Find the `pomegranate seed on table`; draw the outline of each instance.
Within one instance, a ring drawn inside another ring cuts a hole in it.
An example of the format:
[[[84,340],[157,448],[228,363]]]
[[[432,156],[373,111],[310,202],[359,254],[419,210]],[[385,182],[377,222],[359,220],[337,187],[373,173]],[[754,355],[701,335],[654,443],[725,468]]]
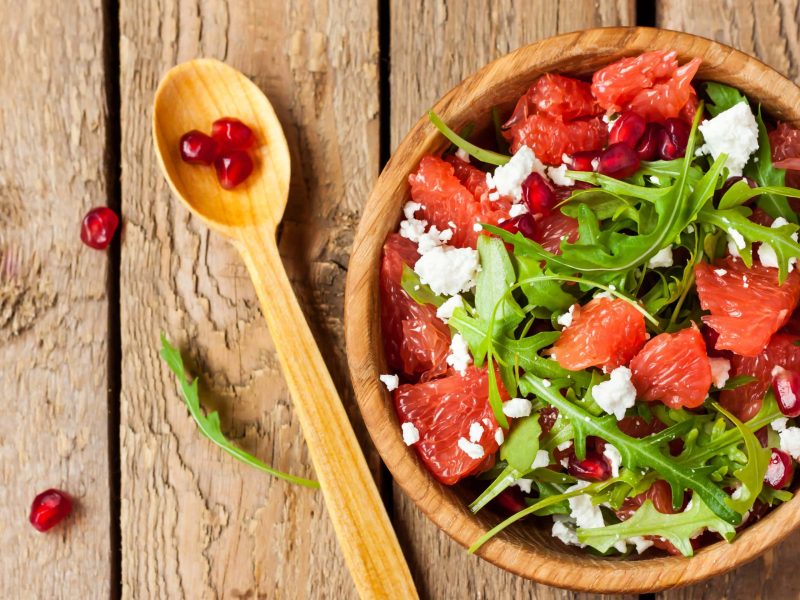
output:
[[[770,461],[764,478],[764,482],[771,487],[775,489],[782,489],[791,482],[793,475],[794,468],[791,456],[785,452],[776,448],[772,448]]]
[[[639,141],[645,133],[647,125],[643,117],[631,111],[624,113],[614,122],[609,134],[609,145],[617,143],[623,143],[632,148],[636,148]]]
[[[606,459],[597,453],[587,451],[586,456],[583,460],[578,460],[576,456],[571,455],[569,459],[568,471],[570,475],[580,479],[598,481],[602,481],[608,479],[611,475],[611,469]]]
[[[600,152],[592,150],[590,151],[579,151],[570,156],[570,162],[567,163],[571,170],[576,171],[596,171],[596,165],[599,164]]]
[[[617,143],[609,146],[601,155],[598,171],[603,174],[620,179],[628,177],[634,174],[638,169],[640,164],[640,160],[636,151],[629,146],[623,143]]]
[[[676,118],[670,118],[665,121],[663,129],[659,134],[658,149],[660,157],[664,160],[671,160],[685,156],[685,154],[691,127],[685,122]]]
[[[658,156],[659,140],[663,127],[656,123],[648,123],[643,134],[636,145],[636,151],[641,161],[649,161],[653,160]]]
[[[212,125],[212,138],[219,144],[223,150],[246,150],[253,146],[255,139],[251,128],[238,119],[230,117],[225,117],[215,121]]]
[[[82,223],[80,236],[83,243],[92,248],[100,250],[106,249],[109,246],[119,224],[119,219],[115,212],[107,207],[102,206],[90,210],[84,217]]]
[[[215,166],[219,182],[222,187],[227,190],[231,190],[247,179],[253,170],[253,162],[248,153],[240,150],[221,153],[215,160]]]
[[[217,142],[209,136],[197,130],[192,130],[182,136],[180,142],[180,150],[182,161],[192,164],[196,164],[211,165],[216,157],[217,151]]]
[[[772,373],[772,384],[780,411],[784,415],[791,418],[800,416],[800,373],[784,369],[780,367],[776,367]]]
[[[519,232],[525,237],[534,240],[537,228],[536,223],[533,217],[530,213],[524,213],[500,223],[498,226],[512,234]]]
[[[546,216],[550,215],[557,202],[554,192],[542,176],[538,173],[533,172],[522,182],[522,201],[528,209],[531,214]]]
[[[29,519],[34,528],[41,532],[45,532],[55,526],[70,514],[72,510],[72,502],[70,498],[66,493],[56,489],[49,489],[36,496],[32,504]]]

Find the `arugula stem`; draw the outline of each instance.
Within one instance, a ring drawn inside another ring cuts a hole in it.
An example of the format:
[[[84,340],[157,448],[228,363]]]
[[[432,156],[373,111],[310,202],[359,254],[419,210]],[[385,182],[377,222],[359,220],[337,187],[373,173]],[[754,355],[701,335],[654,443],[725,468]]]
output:
[[[438,130],[449,140],[458,147],[462,149],[475,158],[480,161],[497,166],[506,164],[510,160],[510,156],[487,150],[481,148],[464,139],[446,125],[437,114],[431,111],[428,113],[429,119]]]

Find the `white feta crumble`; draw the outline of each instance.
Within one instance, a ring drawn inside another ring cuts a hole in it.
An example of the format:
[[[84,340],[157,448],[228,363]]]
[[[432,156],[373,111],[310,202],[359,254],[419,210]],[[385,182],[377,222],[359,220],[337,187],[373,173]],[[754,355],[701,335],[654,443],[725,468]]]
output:
[[[463,437],[460,437],[457,443],[459,449],[461,450],[471,458],[475,460],[483,458],[484,454],[484,449],[480,444],[474,443]]]
[[[499,192],[495,191],[488,193],[488,199],[491,201],[496,201],[500,200],[501,196]]]
[[[568,311],[557,318],[557,323],[565,328],[569,327],[572,323],[575,306],[575,304],[570,306]]]
[[[536,157],[533,151],[527,146],[522,146],[518,150],[505,165],[501,165],[496,168],[493,174],[487,172],[486,179],[489,189],[494,189],[502,196],[511,197],[516,203],[522,199],[522,184],[531,172],[537,172],[545,176],[545,166]]]
[[[415,218],[416,212],[422,208],[422,204],[417,202],[409,201],[404,204],[403,211],[406,220],[407,219],[410,220]]]
[[[747,277],[747,275],[743,275],[742,280],[744,289],[749,288],[749,283]]]
[[[512,204],[508,211],[509,217],[513,218],[529,212],[527,206],[522,203],[515,203],[517,204]]]
[[[447,324],[449,320],[453,315],[454,309],[465,306],[464,305],[463,299],[458,293],[445,301],[442,305],[437,308],[436,315],[443,323]]]
[[[451,220],[449,221],[448,222],[448,227],[455,230],[457,228],[457,224],[453,221]]]
[[[427,232],[419,235],[417,240],[418,246],[418,251],[422,256],[437,247],[441,246],[451,239],[453,235],[453,231],[450,229],[439,231],[437,227],[433,224]]]
[[[424,235],[427,225],[427,221],[423,220],[419,220],[413,217],[410,218],[402,221],[401,220],[399,232],[401,236],[408,239],[413,242],[418,243],[421,236]]]
[[[760,261],[763,266],[773,268],[779,268],[778,258],[774,249],[769,243],[763,242],[758,249],[758,256]],[[778,217],[772,223],[771,228],[778,228],[789,223],[784,217]],[[793,257],[788,260],[788,271],[792,272],[795,266],[797,259]],[[796,232],[790,236],[794,241],[798,241],[798,233]]]
[[[555,184],[561,186],[570,187],[574,185],[574,179],[573,179],[565,174],[568,169],[568,164],[563,164],[557,167],[547,167],[547,174],[550,180]]]
[[[686,232],[690,234],[693,233],[694,233],[695,229],[693,225],[694,224],[689,224],[686,229]]]
[[[721,389],[724,387],[729,378],[731,366],[730,360],[720,357],[709,357],[709,361],[713,383],[716,388]]]
[[[542,385],[546,388],[552,387],[550,386],[552,385],[550,381],[550,380],[545,378],[546,379],[542,379]]]
[[[704,138],[705,144],[699,149],[705,154],[709,154],[716,160],[720,154],[727,154],[726,165],[729,171],[729,176],[741,176],[744,167],[752,153],[758,149],[758,126],[747,102],[740,102],[709,120],[704,120],[698,127]]]
[[[566,457],[565,457],[560,460],[560,465],[561,463],[562,467],[567,468],[569,467],[569,459]]]
[[[399,376],[395,374],[381,374],[379,377],[380,381],[385,385],[386,389],[390,392],[395,390],[399,385]]]
[[[637,552],[637,554],[641,554],[653,545],[655,543],[651,540],[648,540],[641,536],[633,536],[625,540],[629,543],[634,545]]]
[[[531,470],[547,467],[550,463],[549,453],[545,450],[539,449],[531,466]]]
[[[734,228],[728,228],[727,233],[728,241],[727,245],[729,254],[735,257],[740,257],[739,250],[746,248],[746,241],[740,232]]]
[[[611,371],[609,380],[601,383],[592,388],[593,398],[604,411],[609,414],[614,414],[618,421],[624,418],[626,410],[634,406],[636,398],[636,390],[631,381],[631,370],[627,367],[622,366]]]
[[[591,496],[587,494],[582,494],[568,499],[572,517],[579,528],[595,528],[604,526],[604,521],[600,507],[593,504]],[[565,492],[570,492],[582,489],[589,485],[589,481],[580,481],[565,490]]]
[[[483,426],[479,422],[474,422],[470,425],[469,434],[469,441],[475,443],[479,443],[483,434],[484,430]]]
[[[409,446],[419,441],[420,435],[418,429],[410,422],[404,422],[401,426],[402,434],[404,443]]]
[[[557,446],[557,450],[561,451],[562,452],[568,449],[573,445],[573,441],[566,441],[559,444]]]
[[[779,433],[780,445],[780,449],[789,454],[796,460],[800,460],[800,427],[788,427]]]
[[[721,277],[726,275],[727,274],[727,270],[723,268],[717,268],[719,269],[714,269],[714,272],[716,275]]]
[[[483,227],[480,223],[477,223],[473,224],[473,231],[478,232],[479,232],[483,231]]]
[[[456,157],[460,159],[465,162],[469,163],[470,161],[470,156],[464,149],[460,148],[458,148],[455,153]]]
[[[450,346],[450,351],[446,358],[447,364],[451,366],[461,375],[465,375],[466,369],[472,359],[466,342],[461,334],[457,333],[453,335]]]
[[[531,488],[533,481],[532,479],[521,478],[516,480],[514,484],[523,492],[528,494],[531,492]]]
[[[612,477],[618,477],[622,458],[618,449],[614,446],[607,443],[604,448],[603,454],[608,460],[611,470]]]
[[[599,158],[595,158],[591,160],[590,164],[593,170],[593,171],[597,171],[598,168],[600,164],[600,160]]]
[[[529,400],[522,398],[513,398],[503,403],[502,409],[504,414],[508,417],[515,418],[520,418],[529,416],[531,414],[532,406],[531,402]]]
[[[740,483],[738,481],[736,487],[731,494],[731,499],[735,500],[739,500],[742,496],[746,489],[746,486],[744,486]],[[688,504],[687,509],[688,511]]]
[[[648,177],[649,181],[655,185],[660,185],[660,179],[658,178],[659,177],[654,175]]]
[[[579,542],[577,535],[573,527],[568,525],[568,520],[562,515],[554,515],[553,517],[554,521],[552,529],[552,536],[558,539],[564,544],[585,547],[585,545]]]
[[[433,248],[421,256],[415,265],[414,270],[419,276],[422,283],[429,285],[435,294],[453,296],[459,293],[468,291],[474,287],[479,265],[479,260],[477,251],[471,248],[457,248],[446,245],[441,245]]]
[[[495,440],[498,445],[499,446],[503,444],[505,440],[504,435],[503,429],[498,427],[498,428],[495,432]]]
[[[648,268],[652,268],[669,267],[673,266],[673,256],[672,245],[670,245],[656,253],[648,262]]]
[[[788,417],[781,417],[774,420],[770,423],[771,428],[775,431],[779,433],[787,429]]]

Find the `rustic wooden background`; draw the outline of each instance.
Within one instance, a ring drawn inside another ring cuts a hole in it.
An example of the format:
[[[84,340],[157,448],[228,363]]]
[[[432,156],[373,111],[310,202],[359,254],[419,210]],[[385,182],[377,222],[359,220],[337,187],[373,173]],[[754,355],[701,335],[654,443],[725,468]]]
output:
[[[0,386],[5,390],[0,433],[0,598],[350,598],[354,596],[319,494],[269,478],[232,461],[198,435],[157,352],[159,331],[165,330],[202,373],[210,404],[221,411],[225,432],[239,444],[279,468],[312,475],[307,455],[248,276],[234,251],[173,201],[157,169],[150,136],[151,100],[159,78],[172,64],[198,56],[218,57],[251,76],[270,96],[283,122],[293,155],[295,175],[280,242],[286,265],[376,473],[423,598],[587,598],[519,579],[469,555],[429,523],[391,483],[363,430],[348,381],[343,340],[342,304],[349,249],[361,208],[383,162],[415,120],[447,89],[491,59],[540,38],[586,27],[641,24],[684,30],[731,43],[798,81],[800,9],[797,0],[662,0],[655,2],[571,0],[285,0],[117,0],[26,1],[0,0],[0,351]],[[799,540],[797,536],[753,564],[702,585],[657,595],[660,599],[800,598]],[[27,524],[27,510],[34,494],[53,485],[77,497],[77,513],[67,525],[41,536]],[[87,209],[107,202],[125,218],[121,237],[107,253],[91,251],[78,241],[79,221]]]

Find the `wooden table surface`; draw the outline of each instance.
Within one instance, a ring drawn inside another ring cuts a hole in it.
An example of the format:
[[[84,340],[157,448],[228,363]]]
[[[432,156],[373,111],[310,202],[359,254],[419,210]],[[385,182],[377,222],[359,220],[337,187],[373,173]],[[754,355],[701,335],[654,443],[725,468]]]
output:
[[[376,475],[423,598],[587,598],[517,578],[473,557],[435,528],[392,484],[365,432],[348,382],[343,335],[343,296],[349,249],[363,203],[385,160],[415,120],[452,85],[492,59],[543,37],[587,27],[642,24],[689,31],[730,43],[798,81],[800,10],[797,0],[662,0],[656,3],[627,0],[291,0],[159,0],[72,0],[65,2],[0,0],[0,383],[6,391],[0,437],[0,598],[353,598],[354,594],[319,493],[273,479],[239,464],[200,437],[178,395],[174,379],[158,358],[158,334],[167,331],[202,377],[208,405],[220,410],[224,430],[235,442],[276,467],[311,476],[313,472],[246,269],[232,249],[174,201],[158,171],[150,135],[151,102],[160,77],[173,64],[199,56],[214,56],[242,70],[268,93],[284,125],[294,161],[292,189],[279,243],[286,265]],[[799,535],[756,562],[705,584],[656,595],[661,599],[800,598]],[[77,515],[46,536],[33,531],[26,519],[32,497],[46,487],[60,487],[77,498]],[[106,203],[124,216],[121,237],[107,253],[89,250],[79,242],[79,223],[88,208]]]

